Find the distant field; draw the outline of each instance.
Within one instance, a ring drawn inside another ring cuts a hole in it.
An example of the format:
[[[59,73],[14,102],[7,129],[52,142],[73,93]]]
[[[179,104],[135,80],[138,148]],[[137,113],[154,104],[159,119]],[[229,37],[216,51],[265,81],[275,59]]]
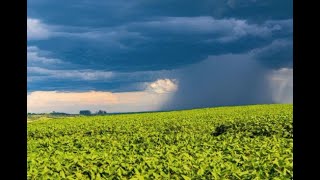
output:
[[[39,120],[28,124],[28,179],[186,179],[293,179],[293,128],[292,123],[293,105],[254,105],[252,106],[242,106],[198,109],[181,111],[99,116],[66,117],[57,119]]]

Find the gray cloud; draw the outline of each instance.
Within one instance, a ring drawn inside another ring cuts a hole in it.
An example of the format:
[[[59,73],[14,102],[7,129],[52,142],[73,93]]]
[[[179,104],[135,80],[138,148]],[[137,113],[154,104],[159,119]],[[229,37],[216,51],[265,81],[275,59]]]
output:
[[[284,68],[279,69],[279,67],[288,67],[283,64],[271,67],[265,65],[265,60],[271,57],[278,57],[277,62],[285,62],[290,63],[293,59],[279,59],[278,52],[284,49],[290,49],[292,42],[285,40],[277,40],[264,47],[255,49],[247,53],[237,54],[227,54],[216,56],[210,56],[206,59],[198,63],[188,66],[177,71],[177,79],[179,83],[179,88],[169,101],[162,106],[162,110],[196,108],[218,106],[235,105],[256,104],[279,103],[292,103],[292,69]]]
[[[193,35],[197,34],[199,35],[204,34],[217,36],[216,40],[219,42],[228,42],[233,41],[245,36],[270,37],[274,32],[283,31],[292,31],[292,19],[282,20],[272,20],[266,21],[262,24],[252,24],[243,19],[227,18],[218,19],[208,16],[199,16],[195,17],[154,17],[150,20],[134,22],[112,27],[102,27],[98,28],[75,26],[47,25],[36,19],[28,18],[28,33],[31,40],[36,39],[47,39],[51,37],[83,38],[96,41],[106,41],[112,45],[118,45],[125,46],[120,42],[123,40],[149,40],[146,36],[150,33],[155,32],[158,34],[165,33],[169,33],[175,35]]]
[[[127,25],[127,29],[135,31],[139,31],[143,29],[148,33],[155,31],[158,33],[169,33],[179,35],[183,34],[188,35],[204,35],[204,34],[217,36],[216,40],[219,42],[228,42],[233,41],[245,36],[253,36],[265,38],[269,37],[275,32],[285,30],[292,24],[292,20],[267,21],[262,24],[253,24],[249,23],[245,20],[241,19],[230,18],[218,19],[208,16],[200,16],[196,17],[167,17],[155,18],[155,20],[141,22],[131,23]]]
[[[33,46],[28,46],[27,49],[27,62],[28,66],[34,66],[32,65],[41,66],[45,66],[60,65],[65,63],[59,59],[55,58],[50,58],[45,56],[48,52],[43,51],[38,48],[39,47]]]
[[[249,55],[245,54],[238,55],[228,54],[227,55],[215,56],[210,56],[205,60],[197,64],[195,64],[183,69],[177,78],[179,82],[179,88],[170,101],[163,105],[163,110],[174,109],[182,109],[231,105],[251,104],[266,103],[272,103],[272,99],[268,85],[268,81],[265,75],[266,71]]]
[[[227,4],[230,8],[234,9],[236,8],[240,8],[249,7],[249,6],[254,4],[255,5],[262,6],[266,6],[268,2],[261,0],[227,0]]]
[[[293,69],[289,68],[282,68],[280,69],[271,71],[269,75],[273,101],[277,103],[293,103]]]
[[[77,80],[75,81],[82,80],[86,80],[90,81],[95,80],[106,80],[112,77],[113,76],[113,72],[104,71],[92,70],[65,70],[53,70],[37,67],[28,67],[27,70],[28,73],[30,78],[32,78],[35,76],[39,76],[38,80],[42,78],[43,79],[64,79]]]
[[[287,67],[292,67],[293,63],[293,43],[291,39],[277,39],[273,41],[272,42],[272,43],[264,47],[260,48],[254,49],[250,52],[254,57],[256,59],[265,67],[271,69],[277,69]]]
[[[245,19],[258,20],[264,21],[267,19],[285,19],[292,16],[292,0],[270,0],[266,1],[260,0],[203,0],[199,1],[189,0],[171,0],[153,1],[147,0],[129,1],[125,0],[109,1],[87,1],[82,0],[80,1],[70,0],[66,1],[30,0],[28,3],[28,15],[35,17],[45,17],[48,22],[53,23],[62,23],[65,25],[84,25],[82,24],[93,26],[113,26],[125,23],[156,16],[210,16],[218,18],[225,17],[237,17]],[[59,9],[60,13],[57,13],[57,9]]]
[[[46,40],[50,38],[67,38],[80,39],[94,41],[97,43],[101,43],[106,44],[111,48],[115,48],[128,49],[129,47],[125,45],[122,41],[131,40],[142,40],[147,39],[142,36],[140,32],[130,32],[125,29],[121,26],[117,27],[103,27],[97,28],[77,26],[64,26],[57,24],[44,24],[41,20],[33,18],[28,18],[27,21],[28,26],[27,31],[29,41],[40,40]]]

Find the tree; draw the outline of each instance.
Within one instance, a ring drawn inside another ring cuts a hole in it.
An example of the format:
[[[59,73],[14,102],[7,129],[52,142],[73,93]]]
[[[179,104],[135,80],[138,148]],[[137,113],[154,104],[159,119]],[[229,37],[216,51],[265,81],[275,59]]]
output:
[[[107,112],[102,110],[99,110],[96,114],[100,115],[107,114]]]
[[[89,110],[81,110],[80,113],[80,115],[91,115],[91,111]]]

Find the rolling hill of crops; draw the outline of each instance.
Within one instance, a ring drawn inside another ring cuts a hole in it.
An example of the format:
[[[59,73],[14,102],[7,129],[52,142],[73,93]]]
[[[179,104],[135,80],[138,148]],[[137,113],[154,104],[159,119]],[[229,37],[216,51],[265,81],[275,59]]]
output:
[[[36,121],[28,124],[28,132],[27,139],[28,143],[27,168],[28,179],[187,179],[293,179],[293,129],[292,122],[293,106],[287,104],[275,105],[261,105],[226,107],[197,109],[180,111],[118,115],[71,117]]]

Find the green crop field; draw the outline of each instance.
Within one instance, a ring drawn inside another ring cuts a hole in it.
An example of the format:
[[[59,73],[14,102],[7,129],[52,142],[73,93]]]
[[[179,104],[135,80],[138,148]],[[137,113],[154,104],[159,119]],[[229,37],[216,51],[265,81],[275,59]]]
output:
[[[293,105],[284,105],[261,105],[209,108],[180,111],[130,114],[99,116],[86,116],[39,120],[28,123],[28,138],[27,173],[28,179],[175,179],[293,179]]]

